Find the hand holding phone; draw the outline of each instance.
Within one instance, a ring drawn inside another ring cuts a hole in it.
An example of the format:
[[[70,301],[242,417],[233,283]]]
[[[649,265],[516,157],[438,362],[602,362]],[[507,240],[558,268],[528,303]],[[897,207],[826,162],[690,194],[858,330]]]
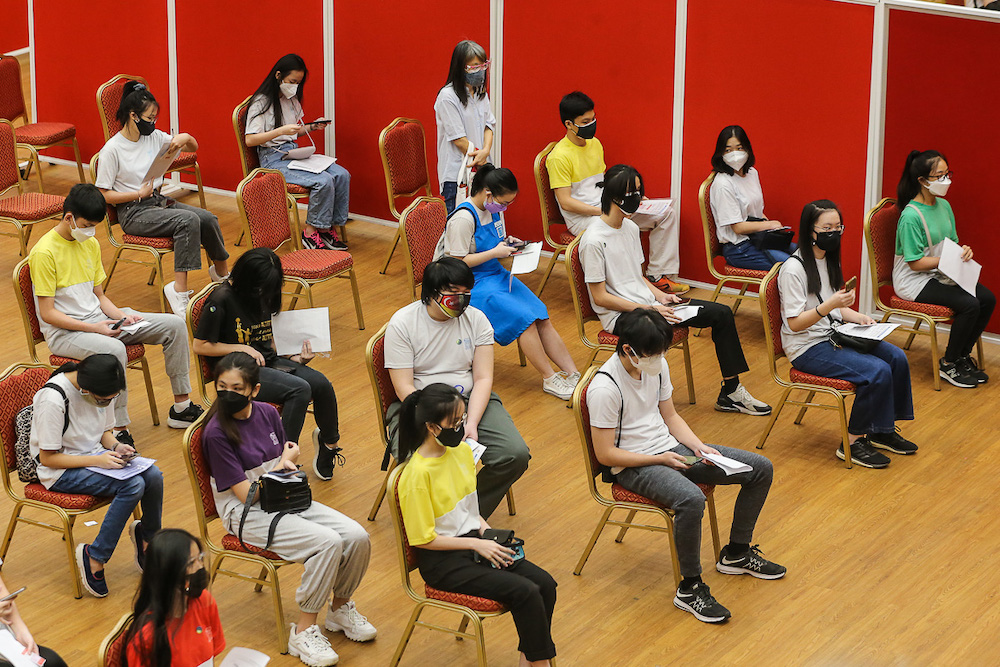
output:
[[[848,280],[844,287],[844,291],[849,292],[855,288],[857,284],[857,277],[855,276]]]
[[[110,328],[112,331],[116,331],[123,325],[126,320],[124,317],[112,324]]]
[[[704,458],[699,456],[692,455],[690,456],[684,456],[684,461],[687,466],[692,466],[704,460]]]
[[[13,592],[2,598],[0,598],[0,602],[4,602],[13,600],[26,590],[26,586],[22,586],[21,588]]]

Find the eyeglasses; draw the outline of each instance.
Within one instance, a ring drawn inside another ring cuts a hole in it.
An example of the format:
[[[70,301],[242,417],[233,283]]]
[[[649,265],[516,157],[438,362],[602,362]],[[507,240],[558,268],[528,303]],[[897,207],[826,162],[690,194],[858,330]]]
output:
[[[199,553],[198,557],[194,559],[190,559],[188,562],[188,566],[194,565],[196,563],[200,562],[204,562],[205,555],[203,551],[202,553]]]
[[[89,392],[87,392],[81,389],[80,393],[83,398],[98,407],[106,407],[110,405],[112,401],[120,395],[120,392],[108,397],[100,398]]]
[[[930,175],[926,178],[929,180],[940,180],[946,178],[950,180],[953,178],[954,172],[949,170],[948,172],[934,176],[935,175]]]
[[[467,413],[462,415],[462,416],[455,425],[450,427],[453,430],[457,430],[465,426],[467,419]],[[439,424],[436,424],[443,430],[447,427],[444,427]]]
[[[487,70],[491,64],[491,60],[487,60],[480,65],[466,65],[465,70],[468,73],[472,73]]]
[[[843,232],[845,228],[844,224],[834,227],[830,227],[816,228],[814,231],[817,233],[832,232]]]

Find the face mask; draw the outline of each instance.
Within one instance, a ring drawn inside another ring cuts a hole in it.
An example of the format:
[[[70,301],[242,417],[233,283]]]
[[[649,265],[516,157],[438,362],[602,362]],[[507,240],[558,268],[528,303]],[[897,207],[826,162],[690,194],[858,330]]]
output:
[[[80,390],[81,397],[93,406],[103,408],[109,406],[114,399],[114,398],[99,399],[89,392],[85,392],[84,390]]]
[[[842,232],[838,231],[831,231],[827,232],[818,232],[816,235],[815,246],[826,252],[829,252],[838,250],[840,246],[841,236]]]
[[[747,161],[748,157],[748,153],[742,150],[738,150],[723,154],[723,161],[735,171],[740,171]]]
[[[508,204],[501,204],[495,201],[486,201],[484,204],[484,209],[488,212],[492,214],[498,214],[504,211],[508,208]]]
[[[942,177],[937,180],[928,182],[926,186],[932,195],[939,197],[943,197],[946,195],[951,184],[951,179],[948,177]]]
[[[85,241],[90,238],[94,237],[96,233],[96,226],[82,228],[75,225],[75,218],[71,223],[70,233],[74,240],[81,242]]]
[[[640,205],[641,201],[641,194],[637,192],[626,194],[625,197],[619,202],[615,202],[618,207],[627,215],[630,215],[636,212]]]
[[[446,428],[442,428],[440,432],[436,437],[437,441],[443,446],[451,448],[458,446],[464,437],[464,425],[461,424],[457,427],[452,429]]]
[[[191,599],[198,599],[208,586],[208,574],[204,567],[187,576],[187,583],[186,594]]]
[[[662,369],[662,355],[651,357],[642,357],[634,356],[630,350],[628,357],[633,366],[642,373],[652,375],[659,374]]]
[[[465,311],[469,304],[471,298],[469,294],[441,294],[438,299],[434,300],[442,312],[450,318],[457,318]]]
[[[575,125],[577,134],[578,137],[585,140],[593,139],[596,134],[596,117],[593,121],[582,126]]]
[[[155,122],[146,120],[137,116],[136,121],[136,125],[139,132],[140,136],[148,136],[152,134],[155,129]]]
[[[486,71],[484,70],[473,72],[466,72],[465,77],[466,83],[475,89],[481,88],[485,82]]]
[[[242,394],[238,392],[227,390],[217,390],[217,401],[219,402],[221,411],[230,416],[235,414],[246,408],[250,401],[250,396]]]
[[[297,95],[298,89],[299,84],[295,83],[280,83],[280,90],[282,94],[286,98],[291,99]]]

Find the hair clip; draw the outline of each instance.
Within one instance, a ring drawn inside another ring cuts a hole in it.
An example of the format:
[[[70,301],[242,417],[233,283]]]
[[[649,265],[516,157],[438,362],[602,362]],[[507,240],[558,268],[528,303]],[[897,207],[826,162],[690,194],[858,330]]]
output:
[[[605,187],[605,183],[606,182],[602,181],[598,183],[597,182],[596,187],[604,189],[603,188]]]
[[[133,88],[134,91],[140,91],[147,90],[147,86],[141,82],[136,82]]]

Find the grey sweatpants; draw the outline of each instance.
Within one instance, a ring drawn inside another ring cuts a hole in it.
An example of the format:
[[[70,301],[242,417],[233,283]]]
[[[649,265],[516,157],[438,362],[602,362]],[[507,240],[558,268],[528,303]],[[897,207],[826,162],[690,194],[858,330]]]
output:
[[[152,204],[145,201],[120,210],[120,224],[124,232],[134,235],[152,237],[172,237],[174,241],[174,272],[185,272],[201,269],[201,257],[200,250],[203,245],[210,260],[219,261],[229,259],[217,217],[209,211],[177,202],[167,208],[158,204],[167,198],[157,195]]]
[[[125,315],[139,315],[151,324],[131,334],[123,332],[116,338],[96,333],[57,329],[45,338],[51,352],[56,355],[80,359],[103,353],[115,355],[124,368],[127,363],[125,345],[142,343],[162,345],[166,372],[170,380],[173,395],[188,394],[191,390],[189,375],[190,362],[184,321],[174,314],[144,313],[128,308],[119,308]],[[115,403],[115,427],[124,427],[130,423],[127,407],[128,397],[127,390],[123,390]],[[99,322],[108,319],[103,313],[98,313],[82,321]]]
[[[279,521],[269,549],[286,560],[303,563],[304,571],[296,595],[296,602],[304,613],[318,613],[329,604],[331,591],[334,598],[350,599],[360,583],[368,567],[370,556],[370,543],[368,534],[362,526],[345,515],[314,500],[309,509],[301,513],[284,515]],[[243,527],[243,538],[246,543],[261,547],[266,544],[269,528],[274,515],[262,511],[258,503],[251,507]],[[227,515],[228,531],[239,536],[240,522],[243,510],[241,505]]]

